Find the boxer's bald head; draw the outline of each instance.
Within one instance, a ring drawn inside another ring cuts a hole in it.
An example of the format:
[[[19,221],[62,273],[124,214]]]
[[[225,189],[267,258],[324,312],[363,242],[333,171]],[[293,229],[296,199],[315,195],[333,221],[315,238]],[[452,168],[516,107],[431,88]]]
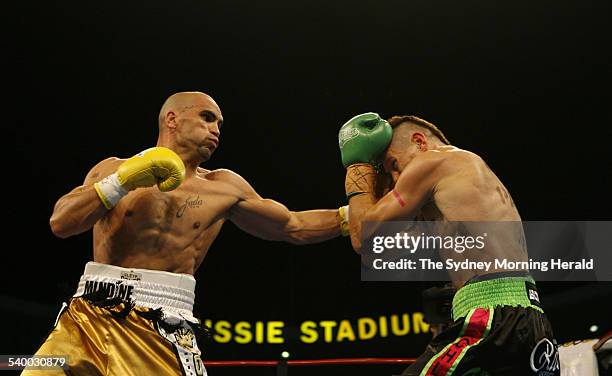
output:
[[[164,127],[169,111],[178,114],[188,109],[197,107],[198,106],[205,106],[209,105],[215,108],[220,113],[219,107],[212,97],[205,93],[194,91],[187,92],[179,92],[174,94],[167,98],[161,108],[158,119],[160,130]]]
[[[177,152],[184,153],[186,157],[198,163],[209,159],[219,143],[220,131],[223,120],[220,108],[212,97],[202,92],[180,92],[170,96],[163,104],[158,117],[159,125],[159,131],[158,146],[166,146]]]

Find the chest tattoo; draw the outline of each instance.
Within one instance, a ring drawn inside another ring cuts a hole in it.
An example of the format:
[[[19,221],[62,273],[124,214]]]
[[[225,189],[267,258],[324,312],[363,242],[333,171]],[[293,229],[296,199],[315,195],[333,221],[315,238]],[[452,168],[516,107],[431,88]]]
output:
[[[203,201],[199,198],[198,194],[195,198],[193,197],[189,197],[185,200],[184,204],[179,207],[175,217],[179,218],[182,217],[186,209],[191,208],[189,209],[198,208],[203,204]]]

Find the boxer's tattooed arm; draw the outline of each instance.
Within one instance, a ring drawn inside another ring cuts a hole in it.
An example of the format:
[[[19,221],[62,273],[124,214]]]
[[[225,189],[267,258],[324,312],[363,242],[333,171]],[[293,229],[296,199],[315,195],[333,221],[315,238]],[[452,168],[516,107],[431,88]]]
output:
[[[365,191],[370,192],[373,190],[372,181],[372,177],[375,176],[375,173],[371,172],[362,173],[360,170],[355,173],[348,176],[347,190],[354,191]]]
[[[376,177],[376,173],[373,167],[367,164],[351,165],[347,172],[345,184],[346,193],[349,194],[357,192],[367,192],[369,193],[374,192],[374,184]]]

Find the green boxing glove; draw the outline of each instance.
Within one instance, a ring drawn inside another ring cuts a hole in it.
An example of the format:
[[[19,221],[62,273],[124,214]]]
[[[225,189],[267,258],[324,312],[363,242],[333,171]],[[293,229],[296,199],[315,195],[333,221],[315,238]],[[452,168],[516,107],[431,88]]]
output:
[[[342,126],[339,133],[339,145],[341,154],[342,162],[345,168],[356,163],[369,163],[376,166],[380,163],[380,158],[382,154],[386,149],[391,141],[392,135],[392,129],[388,122],[384,120],[376,113],[369,112],[355,116]]]

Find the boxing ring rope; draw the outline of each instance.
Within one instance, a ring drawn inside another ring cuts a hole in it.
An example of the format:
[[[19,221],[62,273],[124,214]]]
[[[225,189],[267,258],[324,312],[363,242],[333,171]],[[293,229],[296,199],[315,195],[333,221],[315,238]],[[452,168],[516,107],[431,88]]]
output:
[[[324,359],[302,360],[230,360],[226,361],[220,360],[212,360],[204,361],[205,367],[276,367],[280,365],[295,366],[346,365],[378,365],[411,364],[415,362],[416,358],[337,358],[335,359]]]
[[[230,360],[226,361],[220,360],[217,361],[213,360],[204,361],[205,367],[274,367],[276,370],[276,376],[289,376],[289,367],[318,366],[345,365],[392,365],[411,364],[415,362],[416,358],[334,358],[332,359],[291,360],[286,359],[276,360]]]

